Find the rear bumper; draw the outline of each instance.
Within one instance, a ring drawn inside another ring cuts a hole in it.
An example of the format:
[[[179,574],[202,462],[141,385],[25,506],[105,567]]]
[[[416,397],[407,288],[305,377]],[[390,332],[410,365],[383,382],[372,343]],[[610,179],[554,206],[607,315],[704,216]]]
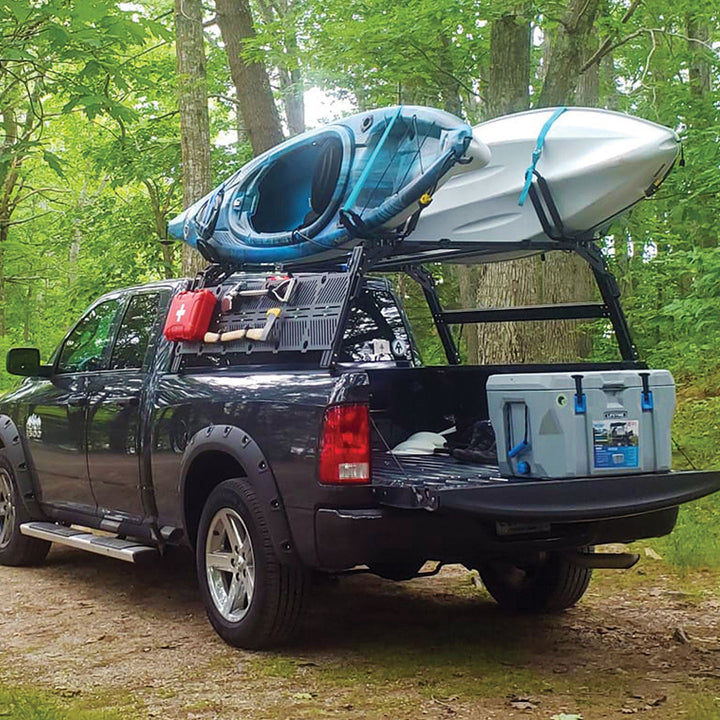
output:
[[[552,549],[565,549],[611,542],[629,542],[637,539],[665,535],[673,530],[679,505],[720,490],[720,472],[671,472],[655,474],[552,480],[493,481],[479,484],[468,483],[424,484],[420,481],[374,488],[379,507],[361,510],[317,509],[315,516],[315,539],[319,565],[324,569],[340,569],[354,566],[431,559],[475,566],[479,558]],[[501,531],[499,523],[511,528],[510,534]]]
[[[720,490],[720,472],[698,472],[692,471],[551,480],[501,480],[480,484],[466,483],[464,487],[457,483],[441,485],[417,483],[376,487],[376,495],[381,505],[397,508],[451,511],[470,513],[477,517],[508,521],[570,522],[617,518],[643,514],[680,505]]]

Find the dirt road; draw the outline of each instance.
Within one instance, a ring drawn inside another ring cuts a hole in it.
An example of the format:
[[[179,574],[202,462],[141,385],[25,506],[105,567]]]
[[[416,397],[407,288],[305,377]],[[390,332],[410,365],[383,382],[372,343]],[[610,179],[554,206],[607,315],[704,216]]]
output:
[[[30,569],[0,568],[0,685],[39,685],[64,698],[82,699],[88,707],[120,709],[122,716],[164,718],[499,718],[619,718],[636,713],[651,720],[678,718],[693,720],[720,718],[720,593],[717,576],[698,572],[679,579],[660,561],[646,559],[640,568],[624,573],[599,571],[581,605],[557,617],[515,617],[502,613],[462,568],[447,568],[437,577],[397,584],[361,575],[317,586],[311,603],[313,608],[300,641],[279,653],[249,653],[228,648],[213,634],[197,598],[193,568],[185,557],[175,557],[146,570],[65,548],[54,548],[45,567]]]

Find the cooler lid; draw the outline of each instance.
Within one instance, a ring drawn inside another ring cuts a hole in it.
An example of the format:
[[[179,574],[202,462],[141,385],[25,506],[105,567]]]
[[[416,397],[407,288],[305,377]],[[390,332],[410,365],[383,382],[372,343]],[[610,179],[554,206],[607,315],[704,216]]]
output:
[[[583,390],[599,389],[604,391],[613,388],[642,388],[641,373],[648,375],[648,383],[650,388],[675,385],[672,376],[668,370],[617,370],[615,371],[605,371],[505,374],[492,375],[488,379],[486,387],[487,391],[520,391],[525,392],[554,391],[575,391],[576,387],[575,377],[581,377]]]

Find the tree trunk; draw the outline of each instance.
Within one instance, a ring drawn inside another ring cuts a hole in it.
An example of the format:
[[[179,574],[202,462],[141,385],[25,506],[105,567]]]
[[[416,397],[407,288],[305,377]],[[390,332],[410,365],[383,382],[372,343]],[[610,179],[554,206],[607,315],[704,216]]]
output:
[[[688,44],[691,55],[691,61],[689,67],[689,77],[691,93],[696,97],[701,97],[707,94],[712,88],[712,66],[708,57],[709,50],[704,43],[709,43],[710,37],[710,29],[709,24],[689,14],[686,18],[686,33],[689,39]]]
[[[599,81],[600,91],[598,105],[616,111],[619,109],[619,101],[620,97],[617,91],[617,81],[613,55],[611,51],[601,59],[599,66]]]
[[[279,68],[280,87],[285,114],[289,132],[291,136],[299,134],[305,131],[304,85],[301,73],[299,69],[290,70],[286,68]]]
[[[575,92],[575,104],[580,106],[593,107],[599,105],[600,89],[600,70],[599,63],[593,63],[585,72],[579,75]],[[598,36],[597,31],[593,28],[588,35],[587,45],[587,49],[597,46],[598,42]]]
[[[459,269],[459,284],[462,303],[464,307],[526,305],[587,300],[593,297],[594,280],[587,264],[578,257],[549,252],[544,258],[537,257]],[[486,324],[466,327],[468,363],[508,363],[553,362],[587,356],[591,350],[589,338],[577,321]],[[562,104],[573,99],[588,105],[597,105],[599,86],[596,64],[581,77],[578,73],[594,36],[593,24],[597,9],[597,0],[569,0],[563,24],[545,40],[550,42],[545,55],[547,61],[540,104]],[[528,91],[530,67],[530,28],[520,10],[494,22],[491,31],[490,65],[485,95],[488,118],[527,109],[529,101]]]
[[[530,23],[518,14],[509,13],[493,23],[491,33],[490,64],[485,98],[487,118],[527,109],[529,104],[530,40]],[[457,271],[461,302],[464,307],[495,306],[531,303],[534,295],[532,264],[524,260],[459,267]],[[464,329],[468,354],[467,363],[482,364],[497,362],[522,362],[527,354],[525,337],[527,330],[517,323],[467,325]]]
[[[561,23],[551,35],[548,53],[548,65],[538,105],[544,107],[567,104],[597,106],[599,99],[599,73],[597,64],[593,64],[585,73],[579,75],[578,70],[597,47],[598,39],[594,26],[600,0],[569,0]],[[544,297],[539,301],[555,303],[593,300],[595,291],[595,282],[589,266],[579,256],[549,253],[543,267]],[[569,359],[586,357],[592,349],[589,335],[583,332],[583,322],[573,321],[557,321],[548,324],[545,339],[547,351],[555,354],[555,359]]]
[[[299,58],[299,51],[296,33],[289,29],[294,26],[294,20],[291,16],[294,4],[293,0],[256,0],[252,7],[258,11],[263,22],[270,25],[279,19],[284,24],[286,31],[278,41],[283,54],[284,59],[277,68],[281,98],[289,133],[292,137],[305,131],[304,79]]]
[[[450,74],[443,74],[440,83],[441,89],[441,100],[442,106],[446,111],[461,117],[462,115],[461,84]],[[449,70],[453,67],[451,60],[452,56],[451,50],[452,48],[451,41],[446,34],[443,33],[438,37],[439,45],[442,49],[442,57],[447,59],[443,63]]]
[[[78,259],[79,259],[83,236],[79,217],[73,220],[73,235],[68,254],[68,287],[70,288],[77,282],[78,266]]]
[[[0,337],[4,337],[6,333],[6,309],[7,305],[6,280],[6,273],[4,265],[5,251],[8,239],[11,219],[16,206],[16,195],[17,187],[22,181],[19,177],[19,170],[23,160],[18,154],[9,164],[9,168],[1,179],[3,183],[0,187]],[[2,149],[6,146],[12,147],[12,142],[8,143],[8,137],[11,141],[18,139],[8,133]],[[5,125],[6,133],[8,126],[7,121]]]
[[[168,208],[172,199],[173,191],[172,187],[165,193],[165,197],[161,198],[160,189],[152,180],[146,179],[143,182],[147,191],[153,216],[155,231],[161,252],[164,276],[168,279],[175,277],[174,266],[174,244],[168,236],[167,227]]]
[[[7,226],[0,226],[0,337],[4,337],[6,333],[6,309],[7,305],[6,288],[4,263],[5,247],[7,236]]]
[[[281,142],[283,137],[279,116],[273,97],[266,69],[261,63],[246,61],[243,56],[244,41],[255,36],[253,20],[248,0],[216,0],[217,20],[225,47],[231,74],[246,129],[254,154],[259,154]]]
[[[490,63],[486,96],[487,119],[528,109],[529,104],[530,52],[531,47],[530,22],[516,14],[508,14],[493,23],[491,30]]]
[[[210,138],[207,93],[206,70],[203,29],[203,12],[201,0],[174,0],[176,37],[176,50],[178,73],[178,88],[181,134],[181,143],[183,178],[183,206],[187,208],[210,191],[212,186],[210,163]],[[192,274],[204,266],[205,262],[199,253],[183,243],[182,270],[184,274]]]
[[[569,0],[559,25],[552,33],[547,56],[547,66],[542,89],[537,103],[538,107],[549,107],[566,104],[575,104],[580,75],[577,72],[587,58],[598,8],[600,0]]]
[[[33,282],[28,282],[26,291],[24,320],[23,331],[23,339],[26,344],[30,341],[30,326],[31,314],[33,306],[32,298],[33,292]]]

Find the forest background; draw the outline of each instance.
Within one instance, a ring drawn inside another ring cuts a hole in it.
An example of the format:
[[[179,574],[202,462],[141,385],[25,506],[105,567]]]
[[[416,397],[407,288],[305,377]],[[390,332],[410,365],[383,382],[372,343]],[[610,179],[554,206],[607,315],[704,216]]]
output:
[[[177,0],[118,3],[107,0],[0,0],[0,356],[11,346],[34,345],[47,357],[85,307],[106,290],[194,271],[200,258],[167,238],[166,221],[258,153],[289,136],[348,113],[398,102],[442,107],[474,123],[509,112],[561,104],[604,107],[644,117],[676,129],[683,139],[685,165],[674,170],[657,195],[614,224],[602,244],[609,263],[618,277],[634,337],[642,355],[652,366],[671,368],[681,388],[675,427],[677,466],[720,467],[720,250],[717,218],[720,210],[720,13],[714,0],[567,0],[508,3],[486,0]],[[589,273],[566,255],[485,266],[432,268],[447,307],[487,306],[587,299],[592,293]],[[471,362],[552,360],[562,357],[613,358],[612,337],[605,323],[466,327],[461,335],[464,358]],[[681,533],[669,551],[681,562],[720,564],[720,501],[711,498],[683,513]],[[427,363],[444,361],[417,288],[404,277],[397,278]],[[0,391],[15,381],[2,373]]]

